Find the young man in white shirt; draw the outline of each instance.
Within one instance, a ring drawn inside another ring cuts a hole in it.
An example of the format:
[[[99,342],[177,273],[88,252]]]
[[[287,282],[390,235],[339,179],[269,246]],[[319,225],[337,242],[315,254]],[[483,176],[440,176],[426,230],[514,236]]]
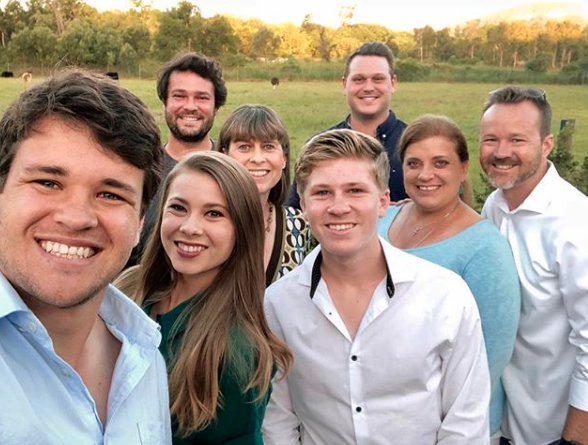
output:
[[[544,91],[535,88],[507,87],[490,93],[483,110],[480,131],[480,162],[492,185],[498,188],[486,201],[482,214],[496,224],[511,244],[522,287],[522,311],[513,356],[502,375],[507,401],[502,430],[504,438],[501,443],[520,445],[571,444],[588,444],[588,229],[588,198],[558,175],[556,168],[547,158],[555,142],[550,130],[552,111]]]
[[[61,73],[27,90],[6,110],[0,121],[0,377],[0,442],[4,445],[37,444],[72,444],[135,445],[171,443],[171,437],[166,369],[158,348],[161,337],[156,324],[134,303],[109,284],[123,267],[138,239],[143,215],[159,184],[161,172],[160,134],[156,122],[144,104],[135,96],[108,78],[75,70]]]
[[[305,145],[296,164],[296,173],[302,208],[320,245],[299,267],[269,288],[266,295],[266,309],[271,329],[288,344],[294,356],[294,366],[287,378],[275,381],[263,426],[265,445],[379,444],[487,444],[489,439],[488,410],[490,384],[479,316],[476,304],[466,284],[452,272],[394,248],[377,236],[376,225],[389,203],[388,179],[389,165],[385,150],[375,138],[351,130],[341,129],[318,134]]]

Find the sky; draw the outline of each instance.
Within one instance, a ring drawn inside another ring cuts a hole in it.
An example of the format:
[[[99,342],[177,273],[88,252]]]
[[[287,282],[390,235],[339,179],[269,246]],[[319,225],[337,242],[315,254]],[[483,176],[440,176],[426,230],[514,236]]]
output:
[[[531,3],[530,0],[362,0],[292,0],[288,1],[274,0],[192,0],[193,4],[199,6],[204,17],[210,17],[216,14],[229,14],[247,19],[258,18],[267,23],[277,23],[290,22],[300,26],[305,15],[310,13],[314,22],[337,28],[341,23],[338,12],[343,7],[354,6],[354,19],[349,23],[374,23],[383,25],[392,30],[412,30],[416,27],[430,25],[436,29],[461,23],[490,14],[502,11],[516,5]],[[101,11],[111,9],[128,9],[131,5],[130,0],[83,0]],[[154,9],[165,10],[177,5],[178,0],[150,0]],[[588,0],[576,0],[560,1],[555,0],[549,3],[575,3],[582,7],[584,17],[588,19]]]

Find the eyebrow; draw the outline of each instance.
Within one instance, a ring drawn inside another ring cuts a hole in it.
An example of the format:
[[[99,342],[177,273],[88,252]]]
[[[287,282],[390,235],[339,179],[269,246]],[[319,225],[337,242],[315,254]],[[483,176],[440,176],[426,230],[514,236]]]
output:
[[[176,201],[182,204],[183,205],[188,206],[190,205],[189,201],[184,198],[177,196],[169,196],[167,200],[168,201]],[[215,202],[210,202],[205,204],[203,207],[206,208],[212,208],[219,207],[223,209],[228,210],[226,206],[221,203]]]

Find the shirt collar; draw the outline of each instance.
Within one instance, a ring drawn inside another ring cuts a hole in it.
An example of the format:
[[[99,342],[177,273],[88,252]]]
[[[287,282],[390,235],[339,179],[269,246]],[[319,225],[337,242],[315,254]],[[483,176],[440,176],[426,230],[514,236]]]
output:
[[[319,283],[321,279],[322,252],[319,251],[312,267],[311,276],[311,282],[309,295],[311,299],[313,298]],[[392,298],[395,292],[395,288],[389,268],[387,262],[385,262],[386,270],[386,287],[387,293],[389,298]]]
[[[507,213],[515,213],[521,211],[527,211],[541,214],[546,212],[550,205],[553,198],[553,192],[558,189],[555,184],[561,179],[554,164],[550,161],[548,161],[548,169],[544,176],[527,197],[517,208],[510,211],[502,190],[499,190],[497,197],[497,203],[502,210]]]
[[[142,309],[125,295],[112,285],[109,285],[106,292],[100,307],[99,313],[104,322],[119,330],[126,337],[143,347],[150,348],[157,348],[161,340],[161,336],[158,324],[144,313]]]
[[[388,116],[384,122],[377,127],[376,134],[376,138],[380,139],[385,135],[387,138],[393,132],[397,122],[397,119],[394,112],[390,109]],[[351,115],[348,115],[344,122],[344,127],[351,130],[350,121]]]
[[[30,310],[23,301],[7,278],[0,271],[0,319],[18,311],[26,312],[30,312]]]

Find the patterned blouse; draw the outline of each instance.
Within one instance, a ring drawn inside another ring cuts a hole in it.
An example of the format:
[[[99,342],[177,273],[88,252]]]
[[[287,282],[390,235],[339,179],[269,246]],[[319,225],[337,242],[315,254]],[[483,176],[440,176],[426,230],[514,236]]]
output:
[[[266,287],[289,272],[302,263],[305,257],[309,254],[313,247],[313,239],[311,235],[309,226],[300,210],[289,206],[282,206],[282,212],[276,212],[276,231],[273,250],[271,256],[266,272]]]

